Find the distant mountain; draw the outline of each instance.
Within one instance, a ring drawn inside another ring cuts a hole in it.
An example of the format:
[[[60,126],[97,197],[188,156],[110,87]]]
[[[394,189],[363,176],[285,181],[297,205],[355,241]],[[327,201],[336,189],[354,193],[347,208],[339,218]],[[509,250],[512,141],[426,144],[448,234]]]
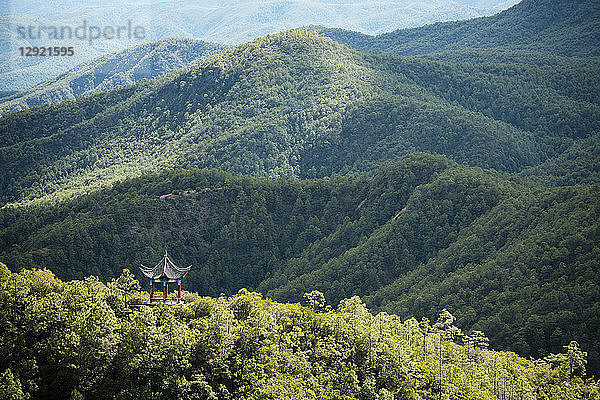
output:
[[[295,30],[243,44],[162,77],[68,102],[9,114],[0,119],[0,161],[4,167],[0,172],[0,197],[7,202],[83,191],[125,177],[168,168],[209,167],[256,175],[318,177],[338,173],[369,171],[396,157],[416,150],[442,153],[460,162],[507,171],[520,171],[562,151],[576,138],[585,138],[600,127],[600,107],[598,103],[599,67],[587,64],[537,69],[514,65],[500,68],[493,64],[455,64],[355,52],[330,40],[305,31]]]
[[[439,21],[460,20],[492,14],[515,3],[517,0],[502,1],[498,0],[491,1],[399,0],[353,0],[349,1],[329,0],[287,0],[245,1],[236,0],[222,1],[212,0],[199,2],[194,0],[172,2],[156,1],[98,2],[89,0],[78,2],[62,0],[49,2],[22,1],[9,3],[5,10],[0,9],[0,28],[4,34],[0,36],[0,90],[23,90],[54,77],[79,64],[107,53],[115,52],[142,43],[134,38],[104,39],[90,41],[74,39],[49,40],[43,29],[41,39],[35,34],[24,38],[19,34],[18,27],[30,27],[67,26],[75,29],[86,21],[88,26],[110,27],[125,26],[129,23],[145,28],[143,41],[156,41],[171,37],[188,37],[216,43],[238,44],[266,34],[313,24],[356,30],[371,34],[387,32],[401,28],[415,27]],[[74,46],[75,54],[71,57],[23,57],[19,55],[19,46]]]
[[[140,40],[124,36],[118,40],[86,40],[87,34],[83,36],[79,35],[84,39],[77,39],[73,31],[82,26],[85,19],[87,27],[91,20],[83,18],[74,20],[67,16],[51,18],[47,13],[39,16],[33,15],[0,15],[0,81],[0,91],[20,91],[28,89],[39,83],[52,79],[78,65],[103,55],[115,52],[153,40],[148,39]],[[26,47],[55,47],[72,48],[74,54],[62,56],[29,56],[21,55],[21,47],[25,55]],[[58,39],[51,38],[54,33],[53,28],[60,32],[61,26],[71,30],[71,37],[67,32],[62,39],[58,33]],[[103,26],[113,26],[121,23],[116,17],[112,22],[106,22]],[[38,28],[49,27],[38,32]]]
[[[111,89],[117,86],[133,83],[142,79],[150,79],[168,72],[185,66],[197,60],[224,50],[223,46],[192,39],[172,38],[133,47],[117,53],[103,56],[78,66],[52,80],[39,84],[28,90],[14,94],[4,99],[0,104],[0,114],[45,104],[71,100],[77,97]]]
[[[399,30],[375,36],[371,36],[356,32],[325,28],[317,30],[327,36],[358,49],[391,52],[396,54],[410,56],[469,49],[517,50],[543,52],[565,56],[600,57],[600,3],[594,0],[524,0],[518,4],[494,16],[463,21],[432,24],[420,28]]]
[[[33,0],[20,0],[22,1],[7,3],[5,12],[15,14],[51,14],[55,13],[59,10],[65,13],[73,13],[87,7],[98,7],[97,1],[89,0],[51,0],[44,2],[40,2]],[[499,8],[504,7],[508,4],[515,4],[519,0],[457,0],[445,2],[447,6],[451,5],[458,9],[461,7],[473,7],[485,9]],[[251,7],[251,2],[246,0],[224,0],[220,1],[212,0],[205,0],[202,4],[207,8],[220,6],[221,7]],[[314,0],[305,2],[310,4],[331,6],[346,7],[349,5],[362,6],[366,5],[365,0],[349,0],[345,1],[335,0]],[[161,0],[128,0],[126,6],[134,8],[146,5],[156,7],[160,7]],[[389,0],[386,2],[381,2],[378,4],[386,4],[391,7],[398,6],[408,7],[410,3],[404,0]],[[103,0],[101,9],[111,7],[123,6],[123,2],[115,0]],[[424,7],[434,8],[430,6],[439,4],[435,2],[424,2],[412,2],[413,8]],[[278,2],[283,5],[298,3],[298,1],[284,1]],[[191,1],[187,0],[182,2],[182,6],[188,6],[195,4]],[[261,2],[265,5],[275,3],[268,0]]]
[[[434,22],[467,19],[491,14],[516,4],[520,0],[456,0],[452,1],[432,0],[377,0],[373,1],[359,0],[342,1],[338,0],[267,0],[263,1],[229,0],[224,1],[206,0],[200,3],[192,0],[184,0],[176,4],[157,1],[104,2],[100,5],[93,1],[88,0],[79,2],[63,1],[41,3],[25,1],[13,4],[7,14],[27,18],[33,16],[63,21],[76,19],[107,23],[113,18],[113,24],[124,21],[120,16],[125,15],[134,22],[147,25],[149,39],[161,39],[158,35],[190,36],[209,41],[231,44],[238,44],[266,34],[310,24],[327,24],[327,26],[351,29],[371,34],[387,32],[398,28],[415,27]]]

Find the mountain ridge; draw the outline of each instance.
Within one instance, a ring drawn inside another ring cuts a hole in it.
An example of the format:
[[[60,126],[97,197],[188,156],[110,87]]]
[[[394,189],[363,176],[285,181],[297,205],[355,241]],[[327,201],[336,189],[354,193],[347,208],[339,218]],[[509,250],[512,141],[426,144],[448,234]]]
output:
[[[375,50],[407,56],[421,55],[451,51],[470,49],[496,49],[523,50],[567,56],[600,57],[600,6],[594,0],[570,0],[566,1],[548,0],[524,0],[519,3],[493,16],[455,22],[437,23],[419,28],[399,30],[376,36],[365,35],[357,32],[323,28],[312,28],[340,42],[362,50]]]
[[[0,115],[36,106],[68,100],[102,91],[106,91],[118,86],[134,83],[141,79],[151,79],[173,70],[178,69],[199,59],[223,50],[223,46],[190,39],[176,38],[170,38],[161,41],[143,44],[115,53],[105,55],[84,63],[65,72],[55,78],[37,85],[30,89],[14,94],[0,102]]]
[[[449,49],[424,57],[406,57],[374,51],[359,51],[312,32],[293,30],[253,40],[159,77],[66,102],[11,113],[0,118],[0,226],[0,260],[14,268],[49,267],[64,279],[98,275],[102,280],[118,279],[121,268],[153,263],[167,247],[174,258],[195,265],[185,282],[203,295],[233,294],[241,288],[259,289],[274,299],[300,302],[304,293],[319,289],[331,304],[359,294],[376,310],[433,319],[446,306],[466,329],[485,329],[493,346],[540,358],[563,349],[564,344],[576,339],[589,354],[589,371],[600,372],[600,308],[598,135],[600,128],[600,66],[594,57],[569,57],[551,52],[554,35],[537,52],[529,49],[535,37],[523,47]],[[575,19],[550,13],[548,1],[528,2],[496,18],[523,17],[539,3],[542,25],[554,21],[559,31]],[[584,42],[575,51],[592,54],[598,44]],[[481,26],[489,19],[443,26]],[[557,4],[556,11],[587,2]],[[493,34],[482,41],[495,44]]]
[[[243,287],[259,290],[279,301],[301,301],[303,293],[320,289],[331,304],[358,294],[373,308],[406,317],[417,314],[432,319],[441,307],[448,308],[466,329],[486,329],[494,346],[538,357],[559,350],[562,343],[575,339],[589,352],[591,372],[600,368],[600,348],[596,339],[600,326],[594,312],[599,306],[594,294],[600,292],[598,277],[598,193],[599,184],[551,188],[516,180],[514,175],[460,165],[440,155],[411,154],[371,174],[304,180],[246,177],[215,170],[166,172],[128,179],[107,188],[52,205],[6,207],[0,210],[0,259],[15,269],[32,266],[52,268],[61,279],[81,278],[91,273],[109,281],[125,267],[152,263],[163,254],[165,245],[174,258],[195,265],[186,279],[188,287],[205,295],[232,294]]]
[[[87,20],[89,25],[103,26],[113,26],[130,22],[144,28],[144,41],[158,41],[170,37],[186,37],[228,45],[236,45],[265,35],[299,27],[311,23],[328,24],[372,33],[389,31],[397,28],[419,26],[432,21],[462,19],[494,13],[497,9],[494,5],[512,3],[516,0],[492,2],[477,2],[481,5],[466,4],[462,1],[422,0],[416,2],[408,0],[369,0],[346,2],[319,0],[301,1],[297,0],[225,1],[206,0],[201,3],[191,0],[182,0],[176,4],[163,2],[104,2],[100,4],[90,1],[76,3],[61,1],[49,10],[34,1],[17,5],[8,4],[11,10],[3,10],[0,5],[0,20],[5,27],[5,38],[0,40],[0,48],[5,49],[0,56],[0,90],[26,90],[39,83],[53,78],[66,70],[103,54],[111,53],[141,43],[133,38],[114,40],[97,40],[89,44],[80,40],[60,40],[48,42],[44,35],[40,38],[19,35],[18,27],[63,25],[75,27]],[[74,57],[20,57],[18,48],[22,46],[73,46],[76,51]]]
[[[6,133],[0,141],[0,159],[7,167],[0,176],[6,191],[0,194],[5,202],[41,197],[53,193],[75,193],[101,186],[106,177],[124,177],[165,168],[220,168],[245,174],[314,177],[374,169],[382,163],[414,150],[443,153],[461,162],[515,172],[562,152],[574,139],[586,137],[600,126],[600,108],[597,97],[577,99],[579,88],[597,87],[600,69],[593,64],[535,71],[514,65],[509,70],[489,64],[455,64],[357,52],[328,39],[302,30],[292,30],[234,47],[210,58],[155,79],[70,102],[9,114],[0,119],[0,128]],[[48,183],[42,193],[35,182],[40,179]],[[565,71],[570,71],[571,79],[560,79]],[[551,92],[553,96],[541,98],[539,94]],[[65,162],[75,167],[64,171]],[[109,105],[104,109],[92,103]]]

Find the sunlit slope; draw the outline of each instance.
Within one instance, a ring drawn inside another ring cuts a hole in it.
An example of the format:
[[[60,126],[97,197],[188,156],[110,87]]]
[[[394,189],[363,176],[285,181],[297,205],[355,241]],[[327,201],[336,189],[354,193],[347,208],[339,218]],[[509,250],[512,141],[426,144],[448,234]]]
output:
[[[87,191],[113,181],[145,172],[176,168],[208,167],[255,175],[309,177],[372,170],[382,163],[413,151],[426,151],[444,154],[459,162],[509,171],[517,171],[536,164],[564,149],[573,136],[586,136],[598,123],[600,113],[594,99],[583,99],[552,86],[553,80],[541,79],[532,87],[524,84],[530,76],[495,71],[471,70],[439,62],[410,61],[395,57],[360,53],[313,33],[296,30],[262,38],[233,48],[163,77],[73,101],[14,113],[0,119],[0,128],[4,133],[0,142],[2,200],[6,202],[45,197],[58,198]],[[501,95],[506,83],[522,89],[513,97]],[[558,123],[571,125],[575,131],[555,131]],[[534,110],[527,121],[519,122],[519,114]],[[585,74],[576,73],[572,81],[580,86]],[[539,98],[542,90],[554,92],[557,96]],[[500,86],[494,76],[500,76],[505,84]]]
[[[433,318],[440,308],[449,308],[465,328],[485,329],[495,346],[537,356],[560,351],[563,344],[574,338],[590,353],[590,370],[599,371],[597,295],[600,289],[598,258],[598,185],[579,185],[563,188],[544,188],[537,183],[525,185],[509,174],[460,165],[442,156],[412,154],[371,174],[310,180],[249,178],[216,171],[177,171],[127,180],[112,187],[54,205],[8,208],[0,210],[0,259],[17,269],[31,265],[51,268],[65,280],[95,274],[106,280],[118,275],[121,268],[154,263],[167,247],[173,258],[194,266],[186,280],[187,287],[205,294],[235,293],[241,286],[259,290],[274,299],[299,302],[305,292],[319,289],[330,303],[355,295],[363,296],[371,306],[405,316],[424,315]]]

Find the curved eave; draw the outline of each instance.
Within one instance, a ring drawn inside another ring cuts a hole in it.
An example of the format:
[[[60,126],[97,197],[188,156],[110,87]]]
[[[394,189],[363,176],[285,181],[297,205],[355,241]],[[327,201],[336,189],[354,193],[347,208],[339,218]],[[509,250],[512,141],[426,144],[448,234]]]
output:
[[[140,266],[140,270],[145,277],[149,279],[156,280],[160,280],[165,279],[169,281],[176,281],[184,278],[191,269],[191,265],[185,268],[179,268],[171,261],[166,254],[163,259],[154,267],[147,267],[143,265]]]

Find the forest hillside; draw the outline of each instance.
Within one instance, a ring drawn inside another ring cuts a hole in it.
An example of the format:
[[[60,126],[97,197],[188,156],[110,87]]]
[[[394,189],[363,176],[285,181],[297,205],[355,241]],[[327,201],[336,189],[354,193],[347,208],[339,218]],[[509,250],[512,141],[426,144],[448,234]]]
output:
[[[167,248],[174,259],[194,266],[186,281],[187,288],[205,295],[234,294],[242,287],[259,291],[278,301],[301,301],[303,294],[318,288],[332,304],[358,294],[374,309],[392,312],[404,318],[425,316],[431,319],[443,308],[450,310],[464,329],[485,330],[495,348],[511,349],[525,356],[540,357],[559,350],[565,341],[576,339],[588,353],[591,372],[600,368],[599,278],[600,208],[597,183],[562,187],[548,187],[504,173],[460,165],[442,156],[412,154],[371,174],[304,180],[253,178],[216,171],[190,171],[168,172],[126,180],[104,190],[54,205],[6,207],[0,211],[0,258],[13,268],[47,267],[64,279],[82,278],[91,274],[110,281],[125,267],[137,273],[137,264],[154,265]]]
[[[230,49],[164,76],[71,101],[12,113],[0,118],[0,163],[0,200],[4,203],[40,199],[55,200],[88,192],[128,177],[177,168],[216,168],[250,175],[312,178],[340,174],[370,172],[402,155],[420,151],[443,154],[460,163],[514,173],[560,155],[577,141],[592,137],[600,128],[600,66],[590,60],[539,67],[531,64],[459,63],[398,57],[392,55],[358,52],[311,32],[296,30],[264,37]]]
[[[105,284],[92,277],[66,283],[58,279],[48,270],[26,270],[14,275],[0,263],[0,328],[3,332],[0,344],[0,384],[10,399],[63,399],[84,398],[107,399],[218,399],[431,399],[439,397],[469,399],[598,399],[598,382],[585,378],[585,354],[574,340],[560,352],[539,360],[528,360],[513,353],[490,350],[483,331],[462,332],[449,312],[443,309],[434,321],[401,318],[385,313],[372,314],[358,297],[346,298],[336,306],[325,305],[319,292],[306,293],[307,306],[278,303],[243,289],[233,296],[213,298],[186,293],[186,303],[180,306],[130,307],[145,297],[139,290],[139,284],[126,269],[118,278]]]

